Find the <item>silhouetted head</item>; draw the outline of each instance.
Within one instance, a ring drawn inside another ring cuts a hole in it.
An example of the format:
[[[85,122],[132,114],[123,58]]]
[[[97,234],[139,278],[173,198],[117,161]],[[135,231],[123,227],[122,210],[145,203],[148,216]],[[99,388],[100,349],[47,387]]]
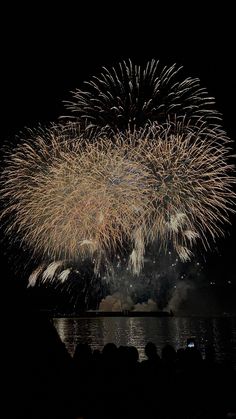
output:
[[[129,347],[128,348],[129,354],[129,358],[131,363],[134,363],[138,362],[139,358],[139,354],[137,348],[135,346],[131,346]]]
[[[75,350],[74,356],[74,360],[81,362],[85,362],[91,359],[92,353],[90,346],[89,347],[88,343],[78,343]]]
[[[168,363],[172,363],[175,362],[176,358],[176,352],[174,348],[169,344],[168,344],[164,346],[162,350],[162,360]]]
[[[156,345],[152,342],[148,342],[145,347],[145,353],[148,359],[152,359],[158,357]]]
[[[118,352],[117,346],[113,343],[107,343],[104,347],[102,351],[103,358],[107,361],[115,361],[117,356],[117,350]]]

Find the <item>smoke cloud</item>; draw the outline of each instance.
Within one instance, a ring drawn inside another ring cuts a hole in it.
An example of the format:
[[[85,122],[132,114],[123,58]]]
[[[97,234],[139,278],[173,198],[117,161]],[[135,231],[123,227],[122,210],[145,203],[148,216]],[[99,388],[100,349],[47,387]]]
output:
[[[99,308],[100,311],[113,311],[111,312],[118,311],[126,310],[131,311],[137,311],[141,312],[148,311],[157,311],[158,309],[157,303],[152,299],[148,299],[148,301],[140,303],[135,304],[132,300],[130,296],[126,296],[123,294],[119,292],[115,292],[113,295],[109,295],[104,298],[100,303]]]
[[[187,300],[189,291],[194,289],[193,284],[185,281],[179,281],[172,291],[172,295],[165,309],[165,310],[169,311],[171,310],[174,312],[178,311],[182,304]]]
[[[134,304],[130,296],[125,296],[125,295],[119,292],[115,292],[113,295],[109,295],[102,299],[99,306],[99,310],[102,311],[113,311],[132,310],[134,305]]]
[[[147,302],[139,303],[135,304],[133,311],[147,311],[149,312],[154,311],[158,311],[158,307],[156,302],[154,300],[150,299],[149,298]]]

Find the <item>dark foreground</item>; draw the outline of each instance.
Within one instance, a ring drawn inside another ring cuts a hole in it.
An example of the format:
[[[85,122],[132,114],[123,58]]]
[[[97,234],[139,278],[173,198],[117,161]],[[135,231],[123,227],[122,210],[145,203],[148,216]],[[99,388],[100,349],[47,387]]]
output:
[[[155,345],[149,343],[146,347],[146,361],[139,362],[137,348],[122,346],[118,348],[113,344],[106,344],[102,351],[92,351],[85,341],[78,345],[73,360],[66,350],[50,320],[45,316],[27,313],[18,316],[14,335],[5,335],[6,356],[2,357],[2,363],[5,367],[4,384],[4,400],[6,404],[1,406],[4,418],[41,419],[97,419],[151,418],[170,419],[174,418],[189,419],[209,419],[233,417],[236,410],[236,376],[234,370],[229,363],[220,364],[215,362],[212,348],[206,349],[206,359],[203,360],[198,348],[187,348],[176,351],[172,346],[167,345],[163,347],[161,354],[157,354]]]

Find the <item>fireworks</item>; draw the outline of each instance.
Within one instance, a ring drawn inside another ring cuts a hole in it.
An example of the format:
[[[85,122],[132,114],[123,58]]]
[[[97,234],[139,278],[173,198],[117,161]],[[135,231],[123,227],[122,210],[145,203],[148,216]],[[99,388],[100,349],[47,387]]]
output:
[[[3,168],[0,177],[1,209],[0,215],[2,228],[12,243],[28,249],[40,265],[30,276],[29,285],[33,287],[40,276],[43,283],[57,280],[63,283],[75,272],[74,267],[80,267],[87,262],[94,267],[95,276],[105,272],[104,277],[112,271],[115,259],[125,260],[126,268],[135,274],[140,274],[148,247],[154,245],[163,255],[171,246],[180,261],[186,261],[191,258],[196,242],[201,243],[205,249],[210,247],[217,237],[224,234],[224,224],[229,222],[230,212],[234,212],[235,199],[231,144],[226,134],[219,124],[221,117],[213,107],[214,101],[196,78],[181,78],[178,66],[161,67],[158,61],[152,60],[145,67],[137,66],[128,61],[110,69],[104,68],[99,77],[94,77],[73,93],[73,100],[67,103],[73,122],[53,126],[49,129],[28,131],[27,138],[19,140],[18,145],[5,151]]]
[[[232,184],[236,181],[232,175],[233,167],[229,162],[229,147],[216,132],[216,136],[209,137],[207,129],[188,128],[188,133],[184,134],[180,126],[180,133],[171,134],[172,130],[171,124],[167,124],[163,130],[158,130],[158,137],[151,140],[147,139],[149,151],[146,156],[147,164],[151,169],[155,180],[153,199],[154,212],[150,214],[150,227],[149,232],[153,240],[158,238],[162,246],[171,241],[181,260],[185,261],[190,258],[192,248],[197,239],[202,242],[205,247],[209,246],[208,237],[215,238],[223,233],[222,224],[228,221],[228,214],[232,209],[235,196],[232,191]]]
[[[117,66],[110,69],[105,67],[99,76],[93,76],[90,81],[84,83],[84,87],[73,92],[73,100],[66,102],[67,109],[71,111],[69,119],[73,118],[80,123],[86,122],[91,126],[106,128],[109,133],[142,127],[147,123],[157,122],[162,124],[169,120],[173,121],[175,119],[189,121],[195,124],[199,121],[215,125],[220,118],[219,113],[211,107],[215,103],[214,98],[209,97],[207,90],[201,87],[199,78],[181,78],[180,72],[182,68],[175,65],[161,67],[159,61],[152,59],[144,67],[134,64],[130,61],[120,62]]]
[[[45,258],[57,259],[59,258],[76,260],[88,257],[95,261],[95,265],[99,266],[101,259],[117,251],[127,241],[132,241],[133,232],[138,228],[149,205],[148,185],[150,176],[147,169],[138,161],[130,158],[131,152],[130,146],[121,139],[115,144],[108,139],[98,139],[94,144],[85,140],[65,138],[63,133],[54,130],[46,132],[45,139],[41,133],[36,134],[32,140],[25,141],[18,145],[15,150],[6,156],[6,167],[2,175],[1,189],[3,202],[7,204],[2,213],[2,217],[7,223],[5,231],[12,239],[19,238],[31,248],[35,254]]]
[[[20,240],[44,260],[70,260],[79,264],[87,257],[93,262],[96,273],[101,269],[101,264],[110,263],[117,254],[130,251],[129,266],[132,272],[138,274],[142,268],[146,246],[156,241],[161,249],[166,249],[170,242],[182,261],[189,260],[195,241],[201,241],[205,247],[209,246],[208,236],[214,239],[223,233],[222,225],[229,220],[229,213],[232,209],[235,196],[231,189],[234,179],[232,175],[233,168],[230,162],[230,145],[225,137],[220,136],[218,129],[208,129],[199,122],[196,126],[186,125],[183,131],[183,123],[169,123],[162,125],[153,125],[143,129],[114,134],[112,138],[101,136],[89,141],[80,134],[77,138],[73,129],[53,129],[31,134],[31,138],[21,142],[14,150],[6,152],[5,165],[1,178],[1,194],[4,206],[1,216],[6,233],[13,239]],[[57,266],[55,262],[44,271],[44,280],[51,276]],[[65,280],[70,272],[66,270],[61,273],[61,280]]]

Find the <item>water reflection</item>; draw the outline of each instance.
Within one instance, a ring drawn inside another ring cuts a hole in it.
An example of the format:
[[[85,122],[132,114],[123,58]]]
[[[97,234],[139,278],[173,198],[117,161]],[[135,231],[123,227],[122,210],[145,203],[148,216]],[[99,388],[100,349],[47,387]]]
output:
[[[205,347],[210,344],[214,347],[216,354],[216,360],[221,361],[228,358],[236,368],[236,318],[183,318],[179,317],[165,318],[148,318],[142,317],[138,318],[126,317],[106,317],[102,318],[54,318],[54,324],[62,340],[65,344],[69,352],[73,354],[77,343],[82,342],[87,342],[91,345],[92,349],[102,349],[106,343],[113,342],[118,346],[123,345],[134,345],[139,351],[140,360],[145,359],[144,348],[147,342],[151,341],[155,343],[160,354],[164,344],[169,343],[177,349],[186,346],[187,338],[194,337],[196,340],[203,356],[205,355]]]

